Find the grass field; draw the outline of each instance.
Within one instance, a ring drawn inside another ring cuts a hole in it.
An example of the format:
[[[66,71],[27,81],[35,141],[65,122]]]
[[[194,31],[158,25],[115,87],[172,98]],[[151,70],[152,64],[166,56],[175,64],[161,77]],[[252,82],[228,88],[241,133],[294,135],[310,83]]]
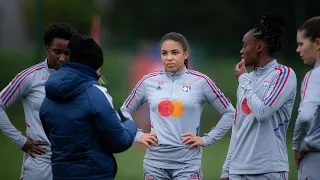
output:
[[[119,107],[129,92],[127,82],[128,72],[123,65],[127,63],[130,58],[116,55],[111,55],[106,57],[106,61],[102,72],[107,80],[108,82],[107,86],[110,93],[113,96],[115,107]],[[215,60],[214,59],[209,61],[201,61],[196,65],[197,69],[213,78],[226,95],[230,98],[232,102],[235,102],[235,93],[237,85],[237,82],[234,77],[234,65],[237,61],[223,60],[225,59]],[[15,146],[3,133],[0,133],[0,180],[15,180],[19,179],[22,159],[22,151]],[[223,163],[228,149],[230,133],[221,140],[212,146],[204,148],[202,166],[205,180],[214,180],[219,179]],[[123,153],[115,155],[118,162],[118,171],[116,180],[139,180],[143,179],[142,170],[142,164],[144,152],[141,148],[132,147],[131,149]],[[14,57],[18,61],[7,61],[5,66],[0,67],[2,72],[7,69],[11,69],[10,72],[6,74],[5,82],[1,79],[0,84],[4,86],[14,75],[24,68],[29,66],[34,63],[28,57],[28,61],[24,56],[24,61],[21,61],[20,56]],[[17,128],[23,132],[25,132],[25,126],[22,107],[21,103],[17,103],[9,108],[7,112],[12,122]],[[201,134],[209,131],[211,127],[215,125],[219,117],[215,110],[206,105],[202,116],[201,129]],[[291,131],[288,132],[287,145],[289,154],[290,166],[290,179],[296,179],[297,173],[293,166],[293,160],[291,148]],[[118,78],[120,73],[122,78]],[[291,130],[293,125],[291,124]]]
[[[0,156],[1,161],[0,164],[0,180],[16,180],[19,178],[22,158],[22,151],[15,147],[16,146],[2,134],[0,136],[1,143]],[[221,169],[227,152],[229,140],[230,135],[229,134],[220,141],[215,144],[204,149],[202,165],[204,177],[205,180],[214,180],[219,179],[221,173]],[[118,172],[115,180],[139,180],[143,179],[142,170],[142,164],[144,152],[140,151],[139,148],[132,147],[131,149],[123,153],[115,155],[118,163]],[[289,179],[296,179],[297,175],[296,171],[293,167],[292,154],[289,148],[290,172],[291,170]],[[291,147],[291,142],[289,141],[291,137],[289,134],[288,143],[288,147]]]

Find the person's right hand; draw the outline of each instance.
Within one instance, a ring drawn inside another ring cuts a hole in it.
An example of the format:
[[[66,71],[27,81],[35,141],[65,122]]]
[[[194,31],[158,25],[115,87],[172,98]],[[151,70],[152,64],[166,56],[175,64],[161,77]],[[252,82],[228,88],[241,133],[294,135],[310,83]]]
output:
[[[151,150],[152,149],[150,145],[150,143],[154,145],[154,146],[158,146],[158,142],[157,137],[155,134],[143,133],[140,139],[139,143],[144,144],[147,148]]]
[[[235,70],[235,75],[238,80],[239,76],[240,76],[245,73],[247,73],[247,70],[245,64],[245,60],[243,59],[236,65]]]
[[[24,152],[28,153],[31,157],[35,158],[36,157],[32,154],[34,153],[40,155],[46,154],[45,153],[45,151],[39,146],[43,146],[48,144],[45,142],[34,141],[30,138],[28,136],[27,141],[23,147],[21,148]]]

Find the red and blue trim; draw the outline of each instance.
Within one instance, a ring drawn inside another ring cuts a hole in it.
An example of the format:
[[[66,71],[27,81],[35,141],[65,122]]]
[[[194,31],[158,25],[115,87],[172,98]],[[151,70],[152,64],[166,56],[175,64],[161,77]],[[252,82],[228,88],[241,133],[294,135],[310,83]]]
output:
[[[128,107],[129,107],[130,103],[131,103],[135,96],[137,91],[145,80],[149,78],[157,76],[161,74],[163,74],[163,72],[159,71],[155,72],[154,72],[144,76],[136,85],[134,89],[133,89],[131,93],[128,97],[125,102],[125,106]]]
[[[205,79],[209,86],[217,97],[224,107],[225,108],[229,107],[230,101],[221,91],[216,85],[214,81],[212,80],[207,76],[203,74],[196,71],[190,70],[189,70],[185,73],[189,74],[204,78]]]
[[[36,71],[40,70],[46,67],[44,65],[43,62],[26,69],[17,75],[11,83],[11,84],[0,97],[3,103],[3,105],[7,105],[10,99],[14,94],[22,83],[28,76]]]
[[[275,85],[274,88],[268,97],[264,99],[265,105],[272,106],[278,97],[281,93],[283,89],[287,82],[290,75],[290,68],[289,68],[285,66],[281,65],[274,68],[279,71],[280,71],[280,73],[278,77]]]

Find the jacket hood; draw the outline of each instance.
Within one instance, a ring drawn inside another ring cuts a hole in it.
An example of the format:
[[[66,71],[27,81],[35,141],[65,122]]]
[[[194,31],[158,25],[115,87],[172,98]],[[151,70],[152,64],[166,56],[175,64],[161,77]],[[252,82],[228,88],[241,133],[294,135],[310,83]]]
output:
[[[46,96],[50,99],[56,101],[68,101],[74,98],[86,89],[92,85],[97,84],[97,80],[99,79],[99,75],[91,68],[89,66],[78,63],[68,62],[63,64],[59,70],[51,75],[48,79],[45,85]]]

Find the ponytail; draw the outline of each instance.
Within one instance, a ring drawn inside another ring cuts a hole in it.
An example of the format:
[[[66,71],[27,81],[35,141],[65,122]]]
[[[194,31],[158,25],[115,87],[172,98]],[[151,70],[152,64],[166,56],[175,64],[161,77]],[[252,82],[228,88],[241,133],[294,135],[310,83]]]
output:
[[[186,67],[187,69],[188,67],[188,59],[185,59],[184,64]]]

